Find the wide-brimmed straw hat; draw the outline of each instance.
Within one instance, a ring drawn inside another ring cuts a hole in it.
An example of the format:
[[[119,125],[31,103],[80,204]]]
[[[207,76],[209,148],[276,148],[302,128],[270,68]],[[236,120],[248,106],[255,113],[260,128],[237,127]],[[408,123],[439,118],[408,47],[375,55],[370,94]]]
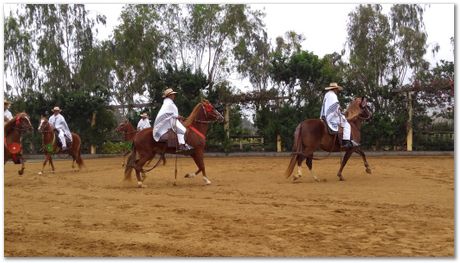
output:
[[[168,88],[164,91],[163,98],[164,98],[172,94],[176,94],[178,92],[173,91],[173,90],[172,88]]]
[[[148,117],[148,114],[144,112],[145,113],[140,114],[140,117]]]
[[[329,87],[326,87],[325,90],[329,90],[336,89],[341,90],[339,91],[343,90],[343,87],[340,86],[335,82],[331,83],[330,82]]]
[[[57,111],[61,112],[61,109],[57,106],[55,106],[52,110],[53,112]]]

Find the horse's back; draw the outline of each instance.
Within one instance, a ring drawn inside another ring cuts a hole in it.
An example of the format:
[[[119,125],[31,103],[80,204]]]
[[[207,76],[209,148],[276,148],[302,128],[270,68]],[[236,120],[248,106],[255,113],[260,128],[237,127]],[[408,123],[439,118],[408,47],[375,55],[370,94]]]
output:
[[[306,135],[307,134],[311,136],[317,136],[320,138],[323,136],[325,128],[324,122],[320,119],[307,119],[300,123],[302,129],[302,133]]]

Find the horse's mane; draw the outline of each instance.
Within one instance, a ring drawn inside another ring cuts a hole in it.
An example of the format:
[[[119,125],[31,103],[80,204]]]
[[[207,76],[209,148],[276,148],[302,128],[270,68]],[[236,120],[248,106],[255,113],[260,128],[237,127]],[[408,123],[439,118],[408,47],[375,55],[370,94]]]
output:
[[[26,113],[25,112],[21,112],[17,114],[16,113],[15,117],[14,117],[6,123],[5,123],[4,127],[5,135],[6,137],[7,133],[10,133],[12,128],[15,123],[17,118],[26,115]]]
[[[198,103],[194,108],[190,114],[186,119],[183,125],[187,127],[191,125],[196,118],[198,113],[199,113],[200,107],[201,107],[203,103],[209,103],[208,101],[203,99],[202,102]]]
[[[347,120],[351,120],[358,116],[361,112],[361,106],[360,108],[361,98],[355,98],[349,105],[345,113],[346,118]]]

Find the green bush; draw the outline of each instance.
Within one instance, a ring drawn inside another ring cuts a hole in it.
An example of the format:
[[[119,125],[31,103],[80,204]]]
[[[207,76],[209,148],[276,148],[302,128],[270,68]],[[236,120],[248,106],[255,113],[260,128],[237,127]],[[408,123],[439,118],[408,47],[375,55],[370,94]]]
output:
[[[131,150],[132,146],[133,145],[129,142],[113,142],[107,141],[109,142],[105,142],[102,146],[101,152],[105,154],[119,154],[124,153]]]

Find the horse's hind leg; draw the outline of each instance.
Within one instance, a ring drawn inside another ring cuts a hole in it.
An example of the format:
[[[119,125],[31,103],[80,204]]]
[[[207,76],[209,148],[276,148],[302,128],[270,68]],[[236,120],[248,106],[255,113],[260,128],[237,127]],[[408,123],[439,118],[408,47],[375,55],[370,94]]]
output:
[[[367,161],[366,157],[364,153],[360,148],[356,148],[355,151],[356,152],[361,155],[362,158],[366,169],[366,171],[369,175],[370,173],[371,175],[372,171]]]
[[[298,154],[297,156],[296,154],[297,161],[296,159],[297,163],[297,174],[293,176],[293,181],[295,181],[301,178],[302,176],[302,171],[301,166],[304,159],[304,156],[300,154]]]
[[[307,156],[306,159],[306,164],[309,170],[315,181],[320,182],[320,180],[315,174],[312,169],[313,155],[312,153],[311,155]]]

